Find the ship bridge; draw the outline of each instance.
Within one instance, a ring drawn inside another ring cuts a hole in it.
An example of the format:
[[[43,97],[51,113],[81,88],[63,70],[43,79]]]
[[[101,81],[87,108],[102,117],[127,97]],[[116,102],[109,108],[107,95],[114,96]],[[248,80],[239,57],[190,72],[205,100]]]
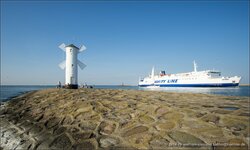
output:
[[[208,76],[214,78],[221,77],[221,72],[219,71],[209,70],[207,73]]]

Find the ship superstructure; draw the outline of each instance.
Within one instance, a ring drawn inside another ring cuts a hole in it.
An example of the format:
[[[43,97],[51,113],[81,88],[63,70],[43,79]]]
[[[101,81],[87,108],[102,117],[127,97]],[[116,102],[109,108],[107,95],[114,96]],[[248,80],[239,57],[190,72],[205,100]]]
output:
[[[221,72],[219,71],[213,70],[197,71],[197,65],[194,60],[194,71],[185,73],[170,74],[166,74],[166,72],[165,71],[161,71],[159,75],[154,75],[154,68],[153,66],[152,71],[149,76],[139,80],[139,86],[142,87],[153,87],[151,86],[160,87],[231,87],[238,86],[241,79],[242,78],[237,76],[231,77],[225,77],[221,76]]]

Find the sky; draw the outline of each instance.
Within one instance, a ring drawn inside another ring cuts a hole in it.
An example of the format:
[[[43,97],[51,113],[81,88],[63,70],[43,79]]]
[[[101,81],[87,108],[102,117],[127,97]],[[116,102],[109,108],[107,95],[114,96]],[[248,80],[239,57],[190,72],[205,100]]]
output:
[[[98,1],[87,1],[83,2],[77,1],[72,2],[55,1],[51,2],[47,1],[34,2],[30,1],[1,1],[1,85],[52,85],[57,84],[59,80],[64,84],[65,76],[64,70],[59,69],[58,64],[64,60],[66,56],[64,52],[57,47],[62,43],[69,44],[73,43],[77,46],[85,45],[88,48],[77,57],[88,66],[83,70],[78,69],[78,81],[80,85],[84,83],[98,85],[118,85],[123,83],[130,85],[137,85],[139,77],[144,77],[149,75],[153,66],[157,74],[160,70],[166,70],[167,73],[180,73],[193,71],[193,66],[192,62],[195,60],[198,66],[197,70],[215,69],[221,71],[223,76],[233,76],[237,75],[242,77],[241,83],[249,83],[249,1],[180,1],[176,2],[172,1],[138,1],[134,2],[128,1],[106,1],[102,2]]]

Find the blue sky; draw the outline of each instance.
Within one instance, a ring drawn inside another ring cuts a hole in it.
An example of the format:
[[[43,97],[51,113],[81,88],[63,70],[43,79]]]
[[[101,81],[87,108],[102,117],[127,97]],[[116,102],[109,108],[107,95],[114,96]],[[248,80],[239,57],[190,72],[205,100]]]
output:
[[[137,85],[138,78],[148,75],[153,65],[157,71],[165,70],[169,73],[176,73],[192,71],[193,69],[192,61],[195,59],[199,66],[198,70],[211,69],[221,70],[223,75],[228,76],[238,75],[243,77],[242,83],[249,83],[249,1],[193,2],[195,1],[185,2],[181,1],[177,2],[170,1],[166,2],[96,2],[22,2],[1,2],[1,84],[10,84],[37,85],[56,84],[59,80],[64,84],[64,70],[59,69],[58,64],[65,59],[65,53],[57,47],[63,42],[67,44],[72,43],[79,46],[83,43],[88,49],[82,53],[77,57],[88,66],[85,69],[78,72],[79,83],[98,84],[120,84],[123,82],[127,84]]]

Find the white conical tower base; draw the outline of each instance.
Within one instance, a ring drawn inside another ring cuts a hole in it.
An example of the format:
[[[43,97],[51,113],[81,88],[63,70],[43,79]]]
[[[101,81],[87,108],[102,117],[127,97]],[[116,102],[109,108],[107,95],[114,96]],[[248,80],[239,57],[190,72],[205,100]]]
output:
[[[65,44],[62,44],[58,47],[60,48],[64,51],[66,52],[66,60],[63,62],[59,64],[59,66],[61,69],[65,69],[65,88],[73,89],[77,89],[78,87],[78,75],[77,77],[78,71],[78,64],[81,69],[82,69],[86,67],[86,65],[77,59],[77,54],[85,50],[86,48],[83,44],[80,49],[74,45],[72,44],[66,46]]]

